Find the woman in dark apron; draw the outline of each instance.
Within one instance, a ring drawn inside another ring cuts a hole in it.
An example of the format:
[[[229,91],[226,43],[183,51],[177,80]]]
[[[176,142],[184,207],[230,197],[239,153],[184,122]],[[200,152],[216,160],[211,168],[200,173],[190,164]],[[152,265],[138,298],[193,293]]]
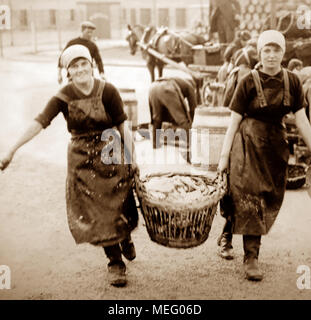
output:
[[[132,261],[136,256],[135,249],[130,235],[132,230],[137,226],[138,216],[136,205],[132,190],[134,168],[131,163],[136,167],[134,147],[130,134],[124,123],[127,117],[123,110],[123,103],[117,90],[112,84],[93,78],[90,53],[86,47],[79,45],[75,45],[66,49],[62,55],[62,62],[70,74],[71,81],[58,92],[55,96],[51,98],[43,112],[34,120],[31,126],[1,162],[1,169],[5,169],[12,159],[18,148],[38,134],[42,129],[47,127],[56,115],[62,112],[67,122],[68,130],[71,134],[71,140],[68,147],[68,165],[66,195],[68,225],[77,245],[84,242],[103,247],[109,260],[108,267],[108,272],[110,283],[115,286],[124,286],[126,282],[126,268],[121,255]]]
[[[311,150],[311,127],[306,117],[304,108],[305,104],[302,86],[297,76],[281,67],[281,62],[285,52],[285,40],[282,34],[274,30],[269,30],[262,33],[258,39],[257,48],[262,67],[258,70],[253,70],[241,80],[235,92],[230,105],[232,111],[230,124],[225,137],[218,169],[221,174],[228,172],[228,194],[221,200],[221,211],[226,220],[223,231],[218,241],[220,256],[226,259],[232,259],[232,234],[242,234],[243,238],[245,275],[247,279],[260,281],[263,277],[258,265],[258,258],[260,246],[261,236],[268,233],[277,216],[283,201],[286,185],[289,150],[283,118],[287,113],[291,112],[295,113],[296,123],[309,149]]]

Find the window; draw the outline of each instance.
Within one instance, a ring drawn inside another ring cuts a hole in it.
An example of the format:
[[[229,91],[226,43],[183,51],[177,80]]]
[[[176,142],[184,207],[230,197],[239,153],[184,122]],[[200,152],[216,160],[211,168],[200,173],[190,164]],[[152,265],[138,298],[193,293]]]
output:
[[[186,26],[186,9],[184,8],[177,8],[176,11],[176,27],[179,28],[185,28]]]
[[[124,7],[122,10],[122,19],[123,23],[126,23],[127,21],[127,17],[126,10]]]
[[[144,8],[140,9],[140,23],[145,26],[150,25],[151,23],[151,9],[147,8]]]
[[[158,22],[159,27],[163,26],[167,26],[168,28],[169,24],[169,9],[165,8],[160,8],[158,12],[159,12],[159,20],[158,18],[159,24]]]
[[[52,9],[49,10],[50,21],[50,25],[52,25],[52,26],[56,25],[56,10]]]
[[[28,19],[27,10],[21,10],[20,13],[20,25],[24,27],[28,26]]]
[[[75,21],[75,12],[72,8],[70,11],[70,21]]]
[[[130,23],[131,25],[135,25],[136,23],[136,11],[135,9],[131,9],[130,12]]]

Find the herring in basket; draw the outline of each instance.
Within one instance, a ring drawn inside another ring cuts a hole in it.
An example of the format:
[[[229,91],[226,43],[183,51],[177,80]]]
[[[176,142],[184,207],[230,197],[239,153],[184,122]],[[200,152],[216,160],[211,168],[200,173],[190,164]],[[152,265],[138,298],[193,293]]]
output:
[[[226,185],[223,179],[212,180],[204,176],[176,173],[162,174],[156,174],[148,175],[140,179],[136,178],[136,188],[147,230],[151,240],[168,247],[179,248],[187,248],[196,246],[201,244],[207,239],[216,210],[218,202],[223,196],[226,190]]]

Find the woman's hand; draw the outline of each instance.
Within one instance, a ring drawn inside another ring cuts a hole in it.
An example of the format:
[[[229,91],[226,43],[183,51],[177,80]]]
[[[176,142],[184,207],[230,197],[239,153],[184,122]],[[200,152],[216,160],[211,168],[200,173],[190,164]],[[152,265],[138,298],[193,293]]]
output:
[[[8,166],[12,160],[14,155],[14,153],[12,152],[10,152],[0,160],[0,170],[4,171]]]
[[[135,161],[131,166],[132,166],[132,169],[135,175],[136,174],[138,177],[140,175],[140,171],[139,167]]]
[[[217,170],[219,173],[223,173],[228,169],[229,163],[229,156],[221,156],[219,162]]]

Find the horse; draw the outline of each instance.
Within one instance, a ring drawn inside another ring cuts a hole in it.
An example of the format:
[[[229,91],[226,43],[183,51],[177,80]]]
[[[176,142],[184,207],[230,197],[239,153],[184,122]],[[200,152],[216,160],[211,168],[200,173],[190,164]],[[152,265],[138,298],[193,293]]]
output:
[[[138,46],[137,44],[141,39],[144,33],[145,27],[141,25],[138,24],[132,27],[128,24],[127,26],[128,30],[128,33],[125,40],[129,42],[130,53],[131,55],[135,55]]]
[[[189,32],[173,33],[169,32],[167,28],[160,28],[158,29],[152,26],[146,27],[139,25],[132,27],[128,24],[128,34],[126,38],[129,44],[131,54],[133,55],[136,53],[139,43],[143,45],[146,48],[141,48],[142,56],[146,60],[152,83],[155,79],[155,74],[154,70],[157,66],[158,72],[158,76],[162,77],[165,64],[164,62],[156,58],[145,49],[149,47],[153,49],[168,58],[176,62],[180,62],[182,61],[186,64],[192,63],[192,45],[203,44],[205,41],[204,37]]]

